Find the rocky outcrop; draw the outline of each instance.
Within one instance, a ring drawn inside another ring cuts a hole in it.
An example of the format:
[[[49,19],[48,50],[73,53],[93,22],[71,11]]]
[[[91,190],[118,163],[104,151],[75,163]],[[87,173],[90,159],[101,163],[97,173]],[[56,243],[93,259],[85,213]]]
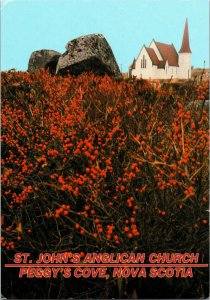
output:
[[[92,71],[94,73],[100,75],[106,74],[117,77],[121,77],[121,74],[112,50],[104,36],[101,34],[89,34],[91,35],[82,36],[69,42],[66,46],[67,51],[62,55],[59,58],[56,70],[56,74],[66,74],[68,70],[71,74],[78,75],[84,72]]]
[[[28,67],[28,71],[35,71],[40,69],[41,68],[49,69],[50,73],[54,74],[56,70],[56,65],[57,67],[58,60],[61,55],[62,54],[58,52],[53,50],[39,50],[32,52],[32,53],[29,60]]]

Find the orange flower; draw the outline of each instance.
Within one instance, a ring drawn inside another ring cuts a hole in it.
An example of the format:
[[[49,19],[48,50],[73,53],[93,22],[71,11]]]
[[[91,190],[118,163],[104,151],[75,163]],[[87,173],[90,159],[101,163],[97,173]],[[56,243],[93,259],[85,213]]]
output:
[[[132,238],[133,236],[133,234],[131,233],[129,233],[127,234],[128,238]]]
[[[129,227],[125,226],[124,229],[125,232],[128,232],[129,231]]]

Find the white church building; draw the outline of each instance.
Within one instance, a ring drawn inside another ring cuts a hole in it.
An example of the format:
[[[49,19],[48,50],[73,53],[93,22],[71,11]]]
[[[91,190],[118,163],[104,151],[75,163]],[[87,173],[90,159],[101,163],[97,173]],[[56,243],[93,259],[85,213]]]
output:
[[[147,48],[144,44],[138,56],[133,62],[129,69],[129,78],[134,76],[138,78],[149,79],[168,79],[172,78],[187,79],[191,78],[191,53],[189,41],[188,24],[188,20],[186,19],[182,43],[181,47],[178,54],[173,44],[167,44],[158,42],[153,39]]]

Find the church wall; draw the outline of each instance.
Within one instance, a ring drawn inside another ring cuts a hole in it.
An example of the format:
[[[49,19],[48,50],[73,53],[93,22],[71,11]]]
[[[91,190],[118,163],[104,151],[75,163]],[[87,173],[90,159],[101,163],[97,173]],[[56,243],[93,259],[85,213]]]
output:
[[[132,76],[137,76],[137,78],[142,78],[149,79],[152,75],[152,62],[149,56],[147,51],[146,51],[145,47],[143,47],[136,61],[136,65],[135,63],[136,68],[132,70]],[[141,65],[141,61],[143,58],[144,55],[146,62],[146,68],[142,68]]]
[[[178,74],[178,68],[176,67],[172,67],[167,64],[165,69],[163,68],[159,68],[156,66],[151,64],[149,70],[138,68],[138,65],[136,65],[138,69],[132,70],[132,76],[137,76],[137,78],[150,79],[170,79],[172,75],[173,77],[171,78],[177,78]],[[167,71],[166,73],[166,69],[167,67]]]
[[[167,72],[167,77],[168,79],[173,78],[178,78],[179,74],[179,68],[174,66],[169,66]]]
[[[186,79],[191,78],[191,53],[179,53],[179,72],[178,77],[181,78]]]
[[[161,69],[156,66],[153,66],[153,73],[151,79],[161,79],[166,78],[166,74],[165,69],[162,69],[161,67]]]

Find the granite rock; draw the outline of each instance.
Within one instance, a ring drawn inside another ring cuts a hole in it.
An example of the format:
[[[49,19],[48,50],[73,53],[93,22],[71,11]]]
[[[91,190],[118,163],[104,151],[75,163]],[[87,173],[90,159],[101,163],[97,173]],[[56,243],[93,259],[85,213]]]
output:
[[[29,60],[28,67],[28,71],[34,71],[38,70],[42,68],[49,69],[50,73],[54,74],[55,73],[58,60],[61,55],[62,54],[58,52],[53,50],[47,50],[43,49],[45,50],[40,50],[32,52],[32,53]]]
[[[98,75],[102,75],[107,74],[116,77],[122,77],[117,63],[111,48],[105,38],[102,34],[89,34],[91,35],[82,36],[70,41],[66,46],[66,52],[62,55],[59,58],[56,70],[56,74],[66,74],[68,70],[70,73],[75,75],[79,75],[84,72],[88,72],[90,71]]]

